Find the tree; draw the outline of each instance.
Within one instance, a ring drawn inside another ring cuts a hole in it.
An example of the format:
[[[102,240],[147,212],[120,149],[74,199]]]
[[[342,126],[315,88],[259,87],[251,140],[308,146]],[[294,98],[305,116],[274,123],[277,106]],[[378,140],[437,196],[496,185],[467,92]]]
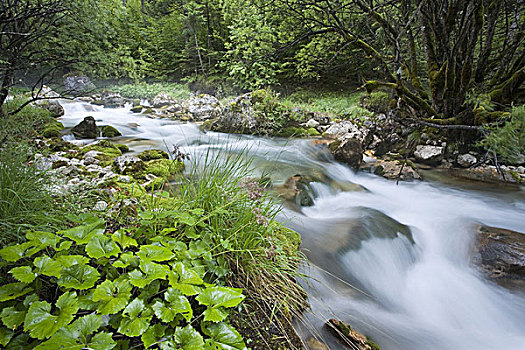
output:
[[[47,78],[58,66],[52,63],[56,58],[49,52],[43,52],[38,44],[44,37],[53,35],[57,29],[57,24],[68,12],[63,0],[0,0],[0,7],[0,116],[5,117],[2,107],[8,95],[10,89],[15,83],[15,77],[28,70],[33,70],[37,67],[44,67],[36,85],[42,86]]]
[[[408,0],[396,1],[378,0],[374,1],[354,0],[321,0],[313,2],[308,0],[276,0],[280,10],[301,20],[305,36],[338,34],[348,45],[358,48],[377,63],[379,80],[367,80],[364,85],[369,92],[381,88],[391,89],[411,112],[412,116],[439,125],[476,125],[492,121],[501,114],[480,108],[479,100],[484,97],[500,107],[516,98],[525,79],[525,51],[524,38],[525,30],[524,1],[476,0]]]

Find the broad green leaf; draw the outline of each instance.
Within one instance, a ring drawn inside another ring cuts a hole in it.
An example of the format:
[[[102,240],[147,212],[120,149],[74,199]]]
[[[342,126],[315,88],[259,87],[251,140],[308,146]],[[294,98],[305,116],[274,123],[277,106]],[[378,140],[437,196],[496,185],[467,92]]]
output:
[[[179,262],[174,265],[173,271],[170,272],[168,276],[170,285],[174,288],[180,290],[185,296],[194,295],[198,294],[201,288],[199,287],[203,284],[203,280],[200,277],[197,272],[187,268],[183,263]]]
[[[157,279],[165,279],[168,272],[168,268],[162,265],[158,264],[148,261],[140,261],[140,268],[143,272],[142,274],[139,270],[135,270],[129,273],[130,280],[131,284],[140,288],[144,287],[153,281]]]
[[[133,337],[137,336],[141,336],[148,328],[153,315],[152,311],[148,308],[147,308],[142,300],[137,298],[130,303],[124,310],[123,313],[124,317],[123,317],[118,330],[122,334]]]
[[[140,293],[138,297],[139,298],[143,300],[147,300],[154,296],[155,296],[159,293],[160,287],[160,280],[154,280],[143,288],[140,288]]]
[[[105,225],[104,220],[98,219],[92,223],[85,225],[78,226],[68,230],[59,232],[59,233],[68,238],[74,241],[79,245],[88,243],[90,239],[94,236],[103,234],[105,229]]]
[[[60,277],[58,280],[58,285],[68,288],[78,289],[81,290],[88,289],[94,286],[100,275],[96,269],[90,266],[86,265],[73,265],[63,269]]]
[[[45,255],[35,258],[33,264],[35,268],[35,272],[38,274],[42,274],[48,276],[53,276],[59,278],[62,270],[63,266],[60,262],[56,261]]]
[[[77,319],[73,322],[68,328],[71,332],[77,338],[84,344],[88,344],[88,337],[94,333],[99,329],[102,324],[102,319],[100,315],[90,314]]]
[[[56,261],[60,263],[63,267],[70,267],[74,265],[80,265],[87,264],[90,260],[90,259],[84,256],[80,255],[63,255],[65,256],[60,256],[56,258]]]
[[[31,295],[26,296],[23,302],[23,306],[24,305],[26,309],[34,302],[39,301],[38,295],[34,294],[29,294]]]
[[[92,298],[94,293],[94,289],[91,289],[78,296],[78,302],[80,309],[92,311],[97,309],[98,303],[93,301]]]
[[[19,283],[12,283],[4,285],[0,287],[0,302],[6,301],[10,300],[15,299],[20,296],[24,295],[32,291],[32,287],[31,289],[26,283],[17,282]]]
[[[51,247],[56,248],[57,244],[60,242],[61,238],[53,233],[38,231],[31,231],[26,234],[26,238],[30,241],[36,246],[42,248]]]
[[[167,327],[161,324],[155,324],[154,326],[150,326],[146,332],[141,336],[141,339],[143,343],[145,348],[148,348],[158,343],[165,335],[165,331]]]
[[[156,316],[164,322],[168,323],[174,320],[177,314],[181,314],[189,322],[193,316],[193,311],[189,302],[188,299],[177,290],[173,288],[169,288],[167,292],[164,294],[166,302],[157,301],[152,307],[154,311]]]
[[[26,250],[34,246],[31,242],[26,242],[21,244],[6,247],[0,250],[0,257],[5,260],[11,262],[15,262],[24,257]]]
[[[89,350],[90,349],[97,350],[109,350],[113,349],[116,345],[117,344],[112,338],[112,333],[100,332],[93,337],[88,345]]]
[[[157,262],[166,261],[172,259],[174,256],[173,252],[169,249],[164,247],[152,245],[146,245],[142,246],[137,254],[140,258],[142,260],[156,261]]]
[[[12,339],[11,340],[5,348],[7,350],[33,350],[36,346],[38,344],[36,340],[30,338],[28,334],[26,333],[21,333],[21,334],[17,336]]]
[[[204,347],[204,341],[202,335],[197,331],[190,325],[187,325],[185,328],[177,327],[173,336],[173,341],[175,346],[174,349],[193,350],[202,350]]]
[[[235,288],[231,288],[216,286],[207,287],[207,288],[199,294],[196,299],[203,305],[215,307],[234,307],[238,305],[245,298],[242,293],[242,289]]]
[[[56,248],[56,251],[61,251],[70,249],[73,243],[72,241],[63,241],[60,245],[60,246]]]
[[[99,303],[97,310],[98,314],[109,315],[114,314],[125,308],[129,301],[131,294],[132,287],[127,280],[119,281],[112,281],[106,280],[95,289],[92,300]]]
[[[207,340],[206,345],[206,349],[213,350],[243,350],[247,349],[241,335],[231,326],[225,323],[221,322],[222,323],[214,323],[206,324],[203,328],[203,333],[208,336],[212,339]]]
[[[71,293],[67,292],[60,296],[56,302],[56,306],[60,311],[58,315],[52,315],[50,312],[52,305],[44,301],[35,302],[30,306],[25,318],[24,327],[25,331],[28,331],[33,338],[42,339],[50,337],[63,327],[69,324],[78,310],[78,305],[75,292]]]
[[[244,299],[244,295],[242,295],[242,290],[238,289],[215,286],[208,287],[197,296],[196,299],[200,304],[209,306],[204,313],[204,321],[220,322],[224,320],[228,314],[223,308],[233,307],[238,305]]]
[[[3,309],[0,315],[3,324],[8,328],[12,330],[16,330],[15,329],[23,324],[25,318],[26,312],[25,310],[21,311],[15,309],[17,308],[13,307],[9,307]]]
[[[12,338],[14,334],[13,330],[5,328],[6,327],[0,327],[0,345],[5,346],[9,343]]]
[[[36,273],[32,271],[31,267],[27,266],[23,266],[19,267],[15,267],[9,271],[13,276],[16,279],[21,282],[28,283],[32,282],[37,277]]]
[[[104,257],[108,258],[112,256],[117,256],[121,251],[117,244],[109,238],[104,236],[93,236],[88,243],[85,248],[87,254],[91,257],[96,259]]]
[[[127,252],[120,255],[119,259],[116,260],[112,265],[117,268],[125,268],[132,264],[138,264],[138,257],[134,255],[130,252]]]
[[[132,246],[136,246],[138,245],[137,241],[133,238],[129,236],[122,230],[118,230],[118,231],[114,233],[111,237],[111,239],[119,244],[122,248],[126,248]]]

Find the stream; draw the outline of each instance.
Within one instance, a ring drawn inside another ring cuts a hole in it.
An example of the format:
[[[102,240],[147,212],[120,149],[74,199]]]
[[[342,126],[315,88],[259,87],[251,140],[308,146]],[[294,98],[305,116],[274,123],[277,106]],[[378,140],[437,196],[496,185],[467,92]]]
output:
[[[505,289],[487,280],[471,263],[472,250],[476,223],[525,232],[525,192],[523,188],[458,182],[427,176],[433,180],[396,183],[368,173],[355,173],[347,167],[334,161],[330,154],[307,140],[291,140],[202,132],[197,125],[165,119],[156,119],[132,113],[127,108],[109,109],[84,103],[64,101],[65,115],[59,120],[67,127],[72,127],[91,114],[99,125],[113,125],[124,135],[115,141],[127,144],[134,153],[154,147],[171,151],[175,145],[194,158],[209,152],[219,156],[229,153],[249,153],[258,174],[268,174],[275,185],[281,183],[294,174],[309,175],[320,180],[311,184],[310,193],[314,200],[310,207],[284,209],[278,219],[302,235],[302,250],[309,257],[310,265],[303,267],[303,272],[314,278],[304,283],[309,295],[311,308],[296,325],[304,340],[314,335],[334,349],[344,348],[322,328],[327,319],[333,318],[345,321],[364,334],[368,335],[385,350],[480,349],[525,349],[525,295]],[[353,183],[361,186],[363,190],[342,191],[333,183]]]

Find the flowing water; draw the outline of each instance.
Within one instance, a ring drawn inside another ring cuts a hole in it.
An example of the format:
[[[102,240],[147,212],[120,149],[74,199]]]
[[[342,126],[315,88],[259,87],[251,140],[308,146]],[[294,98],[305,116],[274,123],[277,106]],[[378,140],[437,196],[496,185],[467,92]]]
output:
[[[76,102],[63,104],[67,113],[61,120],[67,128],[73,126],[89,115],[95,116],[98,125],[113,125],[124,134],[119,141],[127,144],[136,152],[149,148],[171,149],[174,145],[195,156],[211,151],[219,156],[225,153],[249,151],[258,172],[270,174],[274,183],[282,183],[293,174],[310,175],[320,180],[311,184],[310,190],[314,200],[313,206],[296,209],[284,209],[279,219],[286,225],[300,232],[303,239],[302,247],[311,264],[303,270],[313,278],[306,284],[312,308],[299,323],[298,328],[305,340],[313,333],[335,349],[342,347],[324,331],[323,324],[329,317],[343,320],[374,339],[384,349],[525,349],[525,294],[507,290],[486,280],[471,264],[475,225],[479,223],[525,232],[525,193],[524,189],[483,185],[447,183],[440,181],[395,183],[370,174],[354,173],[347,167],[334,161],[326,151],[315,146],[308,140],[285,140],[201,132],[196,125],[132,114],[126,109],[109,109]],[[360,185],[365,190],[343,191],[332,184],[350,182]]]

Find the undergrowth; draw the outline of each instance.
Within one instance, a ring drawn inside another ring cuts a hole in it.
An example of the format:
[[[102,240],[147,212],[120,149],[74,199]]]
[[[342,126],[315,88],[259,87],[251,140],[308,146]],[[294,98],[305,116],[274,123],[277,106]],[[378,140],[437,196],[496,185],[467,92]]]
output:
[[[165,93],[176,99],[185,99],[190,97],[190,91],[186,84],[172,83],[152,83],[138,82],[140,83],[108,86],[104,89],[111,91],[120,93],[123,97],[137,99],[152,99],[157,95],[161,93]]]

